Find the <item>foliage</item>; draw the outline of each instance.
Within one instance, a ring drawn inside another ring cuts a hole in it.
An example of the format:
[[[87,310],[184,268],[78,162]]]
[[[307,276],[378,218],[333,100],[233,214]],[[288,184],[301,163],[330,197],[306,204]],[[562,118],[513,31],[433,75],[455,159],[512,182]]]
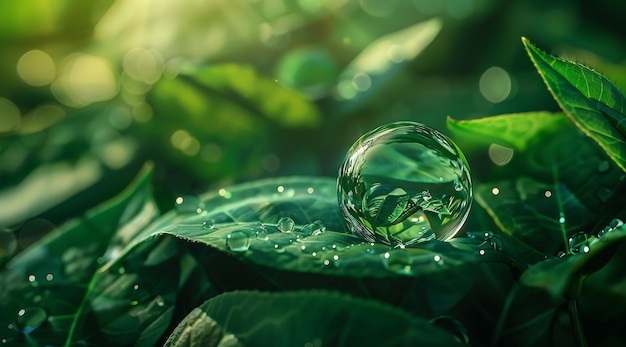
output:
[[[622,66],[598,63],[616,73],[614,83],[588,67],[542,51],[524,37],[521,42],[556,103],[554,109],[466,119],[447,118],[447,128],[471,162],[476,202],[472,216],[458,237],[393,247],[364,241],[347,230],[337,204],[335,170],[354,134],[382,120],[368,117],[390,100],[401,106],[413,100],[459,106],[420,95],[401,96],[416,85],[425,96],[429,90],[407,76],[421,68],[415,61],[438,58],[427,54],[451,22],[449,18],[424,16],[417,24],[410,13],[403,13],[378,32],[353,32],[354,23],[344,23],[327,37],[327,47],[304,45],[290,49],[287,36],[307,41],[299,26],[320,28],[336,14],[354,11],[353,2],[297,2],[302,9],[296,17],[278,15],[296,5],[285,2],[285,10],[237,1],[227,7],[207,5],[212,11],[194,13],[194,8],[155,3],[141,24],[118,14],[141,13],[140,2],[94,1],[79,8],[46,12],[34,1],[4,4],[6,11],[49,24],[37,29],[12,20],[0,21],[0,42],[14,49],[1,58],[0,70],[23,43],[56,36],[50,51],[64,57],[63,47],[92,39],[89,53],[69,54],[49,90],[41,88],[17,65],[29,87],[10,77],[2,84],[0,103],[3,136],[0,141],[0,345],[49,346],[106,345],[135,346],[348,346],[352,345],[411,346],[622,345],[626,335],[620,324],[626,316],[626,279],[621,266],[626,259],[626,202],[624,198],[626,139]],[[90,76],[113,89],[90,89],[90,83],[73,85],[71,68],[88,75],[82,67],[101,67],[114,77],[108,86],[107,74]],[[192,22],[213,19],[206,32],[188,30],[158,16],[173,11]],[[167,36],[148,29],[142,37],[147,48],[137,48],[134,35],[121,35],[137,25],[146,28],[171,26]],[[243,56],[240,49],[255,53],[250,33],[257,35],[275,56]],[[388,10],[361,0],[365,13],[358,26]],[[64,20],[88,10],[99,22]],[[243,24],[233,27],[229,10],[238,13]],[[401,112],[383,117],[385,122],[407,116]],[[274,72],[280,81],[271,77],[270,61],[279,61]],[[487,4],[476,13],[490,14]]]

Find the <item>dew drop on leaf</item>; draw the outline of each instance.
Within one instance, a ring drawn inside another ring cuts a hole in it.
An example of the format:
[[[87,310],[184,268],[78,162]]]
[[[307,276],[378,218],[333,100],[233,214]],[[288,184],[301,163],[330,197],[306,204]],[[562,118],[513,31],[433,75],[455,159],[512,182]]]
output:
[[[575,253],[588,252],[589,247],[588,246],[588,234],[583,231],[579,231],[571,236],[568,243],[569,249],[571,253]]]
[[[322,234],[326,229],[326,226],[321,221],[317,220],[312,223],[306,225],[302,227],[301,232],[304,236],[314,236]]]
[[[244,252],[248,250],[250,245],[250,241],[249,237],[246,232],[240,230],[238,231],[233,231],[232,233],[228,234],[226,240],[226,244],[229,250],[233,252]]]
[[[213,223],[210,221],[203,221],[202,225],[203,229],[213,229],[214,227]]]
[[[616,218],[617,219],[613,219],[610,223],[609,226],[614,229],[615,228],[621,227],[625,223],[621,220]]]
[[[37,306],[27,307],[29,308],[20,309],[17,314],[16,323],[17,328],[25,334],[28,334],[40,327],[47,319],[48,317],[47,311],[42,308]]]
[[[497,251],[501,251],[503,247],[502,244],[501,240],[494,236],[491,236],[486,239],[486,242],[488,242],[492,249]]]
[[[391,245],[401,243],[406,245],[431,239],[448,240],[458,232],[468,215],[472,200],[472,186],[468,162],[460,150],[449,138],[437,131],[420,123],[410,122],[396,122],[379,127],[367,133],[357,140],[349,150],[339,171],[337,186],[338,201],[349,230],[370,242],[378,241]]]
[[[291,232],[294,230],[295,224],[294,220],[292,218],[288,217],[283,217],[278,220],[278,221],[276,226],[280,232]]]

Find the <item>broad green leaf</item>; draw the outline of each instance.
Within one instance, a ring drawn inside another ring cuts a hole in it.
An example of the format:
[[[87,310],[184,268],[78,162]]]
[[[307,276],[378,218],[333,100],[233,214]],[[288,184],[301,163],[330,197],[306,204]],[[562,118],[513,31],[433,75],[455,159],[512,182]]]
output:
[[[547,133],[553,132],[562,128],[564,123],[568,122],[567,118],[561,113],[553,113],[545,111],[536,112],[509,114],[470,120],[455,120],[449,117],[447,121],[448,126],[456,135],[471,137],[472,140],[484,143],[489,143],[493,142],[503,145],[509,146],[516,150],[523,151],[527,149],[531,143]]]
[[[514,263],[505,253],[495,250],[490,240],[483,238],[459,238],[446,242],[434,241],[393,249],[385,245],[368,243],[346,231],[337,204],[335,179],[315,177],[289,177],[266,179],[223,188],[203,196],[195,206],[166,214],[147,228],[130,243],[117,259],[103,268],[102,272],[113,273],[125,263],[133,263],[130,258],[150,242],[171,236],[187,241],[186,246],[202,266],[214,288],[220,292],[247,289],[278,291],[324,288],[375,299],[405,308],[417,315],[430,318],[442,315],[451,315],[476,329],[492,329],[498,308],[488,303],[495,297],[503,297],[513,282],[508,265]],[[279,219],[288,217],[294,219],[294,227],[292,232],[278,232]],[[467,315],[473,311],[467,306],[480,307],[482,320],[475,321]]]
[[[551,258],[536,264],[524,272],[520,278],[521,283],[528,286],[541,288],[547,291],[555,298],[561,298],[578,299],[584,280],[591,274],[599,270],[609,261],[626,238],[626,227],[623,225],[606,232],[601,237],[590,236],[588,241],[578,253],[569,255],[559,258]]]
[[[4,307],[0,313],[0,320],[3,329],[13,327],[8,332],[2,331],[0,335],[7,334],[7,340],[37,345],[38,342],[62,345],[75,327],[75,323],[85,304],[84,297],[87,293],[87,288],[98,265],[98,259],[103,255],[110,240],[117,230],[123,230],[127,233],[135,233],[146,225],[158,215],[158,210],[150,194],[149,185],[151,175],[151,166],[147,165],[131,186],[114,198],[87,212],[84,216],[71,220],[11,260],[0,274],[0,306]],[[46,321],[31,329],[26,325],[17,324],[21,312],[32,307],[41,308],[45,313]]]
[[[269,155],[283,151],[302,139],[302,134],[320,125],[321,116],[315,105],[296,92],[284,88],[275,82],[258,75],[254,68],[233,64],[198,67],[185,66],[174,78],[164,77],[153,86],[147,97],[154,110],[154,119],[139,130],[147,135],[157,148],[161,158],[167,159],[174,165],[207,181],[227,181],[240,177],[260,175],[264,168],[264,160]]]
[[[166,346],[185,346],[198,345],[189,342],[204,341],[206,346],[238,345],[237,341],[246,346],[266,346],[270,340],[272,346],[305,346],[310,345],[355,346],[362,345],[395,346],[423,345],[434,346],[450,346],[463,345],[453,335],[405,312],[377,302],[359,299],[333,292],[309,291],[273,293],[250,292],[243,291],[223,294],[208,301],[192,312],[192,316],[187,318],[207,330],[191,330],[186,321],[176,329],[180,332],[171,336]],[[227,335],[223,335],[218,339],[213,337],[220,334],[217,325],[233,335],[225,342]]]
[[[537,48],[526,38],[521,38],[532,61],[555,99],[561,108],[580,129],[596,141],[621,168],[626,172],[626,140],[625,113],[626,97],[612,84],[605,77],[585,66],[556,57],[543,52]]]
[[[251,110],[256,114],[263,116],[281,126],[286,127],[313,127],[319,125],[322,117],[316,107],[297,92],[284,88],[275,81],[258,75],[252,66],[242,66],[234,64],[225,64],[198,68],[184,66],[177,77],[210,93],[216,93],[222,97],[236,103],[240,107]]]
[[[442,29],[442,19],[434,18],[380,37],[372,42],[353,59],[339,75],[339,80],[336,87],[341,101],[333,107],[338,117],[360,106],[368,100],[376,93],[382,89],[393,76],[397,74],[406,63],[416,58],[435,38]]]
[[[475,196],[478,203],[488,211],[502,231],[520,240],[543,254],[554,254],[565,247],[565,242],[570,235],[584,227],[593,215],[577,197],[564,184],[546,184],[524,176],[514,179],[480,184],[475,191]]]

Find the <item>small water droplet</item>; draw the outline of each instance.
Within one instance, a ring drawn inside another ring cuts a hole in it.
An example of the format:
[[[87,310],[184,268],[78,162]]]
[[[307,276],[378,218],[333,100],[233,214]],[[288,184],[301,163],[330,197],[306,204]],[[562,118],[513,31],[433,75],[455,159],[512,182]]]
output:
[[[17,328],[24,334],[29,334],[33,331],[40,327],[46,321],[48,317],[48,313],[43,308],[36,306],[30,307],[19,310],[17,314],[16,323]]]
[[[280,232],[291,232],[294,230],[295,224],[294,220],[292,218],[288,217],[283,217],[278,220],[278,221],[276,225],[277,227]]]
[[[202,212],[203,208],[203,204],[201,200],[195,196],[180,196],[175,199],[175,208],[178,213],[183,214],[197,214]]]
[[[598,232],[597,237],[599,238],[606,234],[614,229],[609,226],[607,226],[602,229],[602,230]]]
[[[227,235],[226,244],[229,249],[233,252],[244,252],[248,250],[250,245],[250,240],[248,235],[245,231],[237,230]]]
[[[481,256],[485,255],[486,251],[484,249],[480,249],[479,252],[479,253]]]
[[[566,256],[567,254],[567,253],[563,251],[559,251],[557,254],[558,259],[559,258],[562,258]]]
[[[411,122],[398,122],[385,125],[367,133],[357,140],[348,151],[339,173],[337,185],[339,204],[349,230],[370,242],[379,241],[391,245],[399,243],[410,244],[421,240],[435,238],[442,240],[450,239],[459,231],[469,212],[472,198],[471,178],[469,174],[469,167],[458,147],[449,139],[439,132],[422,124]]]
[[[403,274],[412,274],[412,259],[409,253],[403,250],[397,249],[393,249],[395,250],[383,253],[381,259],[384,267],[388,270],[394,273]]]
[[[617,219],[613,219],[610,223],[609,226],[614,229],[622,226],[625,223],[621,220],[616,218]]]
[[[302,227],[301,232],[304,236],[314,236],[322,234],[326,229],[325,225],[321,222],[321,221],[317,220],[312,223],[306,225]]]
[[[164,306],[165,302],[163,298],[160,295],[156,297],[155,300],[156,305],[161,307]]]
[[[435,255],[433,258],[434,262],[438,264],[439,265],[443,265],[444,263],[444,261],[440,255]]]
[[[588,235],[585,231],[580,231],[570,236],[568,245],[569,247],[570,253],[578,253],[588,251]]]
[[[564,224],[565,222],[565,217],[560,217],[558,220],[558,221],[560,224]]]
[[[274,248],[277,249],[279,248],[279,245],[278,244],[274,244]]]
[[[210,221],[206,220],[208,221],[203,221],[202,225],[203,229],[212,229],[214,228],[214,224]]]

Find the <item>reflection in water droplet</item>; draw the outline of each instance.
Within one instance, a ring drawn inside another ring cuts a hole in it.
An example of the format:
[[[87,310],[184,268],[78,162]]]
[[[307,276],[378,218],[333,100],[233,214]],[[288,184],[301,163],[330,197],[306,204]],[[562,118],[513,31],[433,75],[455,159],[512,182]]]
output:
[[[284,217],[280,218],[276,225],[280,232],[291,232],[294,230],[295,224],[294,220],[292,218],[288,217]]]
[[[203,221],[203,224],[202,222],[203,229],[213,229],[214,227],[213,223],[210,221]]]
[[[339,173],[337,188],[340,207],[349,229],[370,242],[379,241],[392,245],[400,243],[405,245],[434,238],[442,240],[450,239],[459,231],[469,212],[472,198],[472,190],[468,164],[460,150],[452,141],[439,132],[422,124],[411,122],[397,122],[380,127],[364,135],[355,142],[348,152]]]
[[[396,249],[388,252],[384,253],[381,258],[383,265],[386,269],[392,272],[400,274],[412,274],[412,259],[409,253],[403,250]]]
[[[588,252],[589,247],[588,246],[588,235],[585,231],[581,231],[574,234],[569,238],[569,242],[568,244],[570,253]]]
[[[178,213],[183,214],[201,213],[203,209],[203,203],[198,197],[194,196],[180,196],[175,199],[175,208]]]
[[[34,306],[19,310],[17,314],[16,323],[17,328],[25,334],[28,334],[40,327],[48,318],[48,314],[43,308]]]
[[[245,231],[238,230],[231,233],[227,235],[226,244],[229,249],[234,252],[244,252],[248,250],[250,245],[250,241],[249,237]]]

